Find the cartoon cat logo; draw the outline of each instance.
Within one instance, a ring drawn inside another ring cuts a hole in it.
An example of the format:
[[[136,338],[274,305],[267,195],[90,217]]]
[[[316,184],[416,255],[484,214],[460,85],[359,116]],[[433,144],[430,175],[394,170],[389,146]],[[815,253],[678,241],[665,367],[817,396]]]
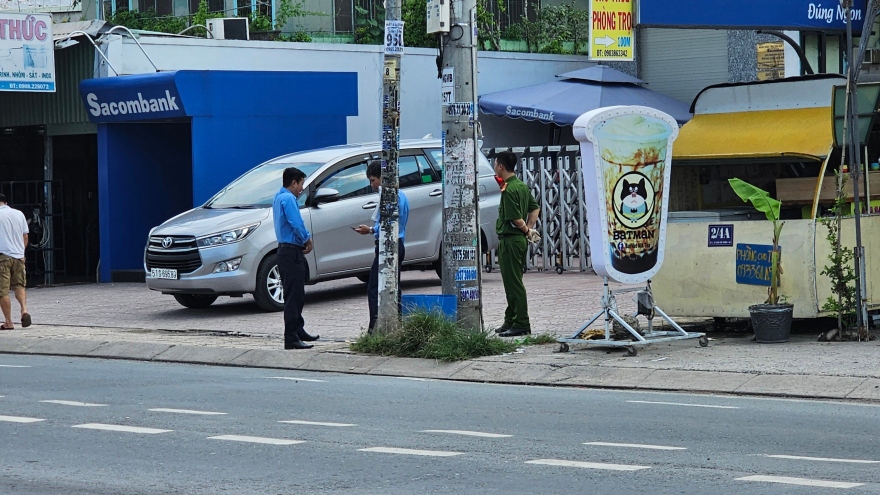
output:
[[[621,177],[614,188],[615,212],[619,222],[625,227],[633,229],[642,227],[650,217],[650,213],[654,207],[654,189],[649,179],[639,172],[631,172]]]

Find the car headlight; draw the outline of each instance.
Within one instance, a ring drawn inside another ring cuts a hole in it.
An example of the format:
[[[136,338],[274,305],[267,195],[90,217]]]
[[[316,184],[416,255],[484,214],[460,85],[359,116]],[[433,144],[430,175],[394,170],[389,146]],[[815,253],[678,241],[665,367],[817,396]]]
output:
[[[213,234],[195,239],[199,248],[216,246],[241,241],[252,233],[261,224],[257,223],[248,226],[224,232]]]

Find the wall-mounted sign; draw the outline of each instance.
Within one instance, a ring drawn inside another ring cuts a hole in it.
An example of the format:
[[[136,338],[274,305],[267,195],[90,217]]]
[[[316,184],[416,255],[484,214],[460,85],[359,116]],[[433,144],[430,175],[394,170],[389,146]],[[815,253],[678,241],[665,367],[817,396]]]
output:
[[[89,79],[80,83],[80,94],[91,122],[95,123],[163,119],[187,116],[183,103],[173,79],[173,72],[155,81],[151,80],[140,85],[134,85],[120,77],[120,83],[111,86],[96,84],[101,79]],[[125,76],[130,78],[148,79],[141,76]]]
[[[784,45],[782,41],[777,42],[757,43],[757,78],[759,81],[781,79],[785,76],[784,49]]]
[[[710,225],[708,227],[708,247],[733,247],[733,224],[717,225]]]
[[[591,250],[593,254],[593,266],[596,273],[623,283],[635,284],[645,282],[658,272],[663,262],[668,205],[668,194],[671,172],[672,144],[678,133],[678,125],[673,117],[653,109],[639,106],[616,106],[593,110],[582,115],[574,122],[573,136],[580,141]]]
[[[43,92],[56,92],[55,82],[54,47],[52,33],[52,18],[50,14],[23,14],[0,12],[0,91]]]
[[[82,3],[78,0],[0,0],[0,11],[6,11],[20,13],[47,12],[56,12],[60,13],[67,12],[78,12],[82,10]]]
[[[706,0],[652,0],[639,2],[638,25],[650,27],[752,29],[825,30],[846,30],[846,18],[845,11],[838,0],[722,0],[711,0],[711,7]],[[866,0],[853,0],[853,30],[861,33],[865,12]]]
[[[611,0],[591,0],[590,7],[591,28],[590,33],[590,58],[594,60],[615,61],[632,61],[634,57],[633,12],[633,3],[629,1]]]
[[[771,286],[771,261],[772,245],[742,244],[736,244],[736,283],[741,284],[767,286]]]

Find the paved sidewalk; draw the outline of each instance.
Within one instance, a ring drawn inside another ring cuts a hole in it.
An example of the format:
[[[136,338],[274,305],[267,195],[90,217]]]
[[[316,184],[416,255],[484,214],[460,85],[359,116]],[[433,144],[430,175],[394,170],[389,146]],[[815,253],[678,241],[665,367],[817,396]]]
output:
[[[310,331],[323,334],[316,348],[305,351],[281,351],[280,313],[260,313],[250,299],[221,301],[207,310],[187,310],[176,305],[172,298],[147,291],[142,284],[104,284],[29,290],[29,304],[35,323],[31,328],[0,332],[0,353],[76,356],[352,373],[503,383],[652,390],[669,390],[775,396],[880,401],[880,341],[861,343],[816,343],[817,330],[797,333],[789,344],[754,344],[745,333],[713,336],[708,348],[700,348],[696,340],[657,343],[640,349],[637,357],[626,357],[618,350],[573,345],[570,353],[557,353],[557,345],[529,346],[509,355],[483,358],[457,363],[443,363],[426,360],[351,354],[345,341],[358,336],[366,319],[365,284],[344,280],[309,287],[306,317]],[[537,329],[558,335],[570,335],[597,308],[602,288],[598,276],[569,272],[559,275],[552,273],[531,273],[525,276]],[[504,304],[498,274],[486,274],[484,284],[487,325],[497,325]],[[440,285],[433,273],[405,272],[404,293],[440,293]],[[632,311],[631,301],[620,298],[622,309]]]

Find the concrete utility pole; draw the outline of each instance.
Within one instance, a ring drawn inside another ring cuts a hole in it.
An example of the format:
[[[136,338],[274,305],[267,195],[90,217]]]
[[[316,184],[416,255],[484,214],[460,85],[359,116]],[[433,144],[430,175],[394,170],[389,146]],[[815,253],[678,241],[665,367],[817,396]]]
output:
[[[443,263],[442,280],[443,294],[456,296],[458,300],[458,323],[465,328],[482,329],[481,270],[481,254],[477,189],[477,157],[479,152],[477,139],[476,76],[477,35],[476,28],[476,0],[452,0],[450,7],[450,20],[448,32],[441,39],[443,104],[442,111],[442,126],[444,138],[444,208]]]
[[[399,217],[398,200],[399,177],[398,172],[400,108],[399,99],[400,73],[400,62],[403,51],[403,23],[400,19],[401,15],[401,6],[399,0],[386,0],[385,39],[383,81],[383,110],[382,135],[383,139],[380,208],[379,257],[378,268],[378,316],[374,331],[381,333],[395,330],[399,323],[399,289],[398,266],[403,261],[398,258]]]

